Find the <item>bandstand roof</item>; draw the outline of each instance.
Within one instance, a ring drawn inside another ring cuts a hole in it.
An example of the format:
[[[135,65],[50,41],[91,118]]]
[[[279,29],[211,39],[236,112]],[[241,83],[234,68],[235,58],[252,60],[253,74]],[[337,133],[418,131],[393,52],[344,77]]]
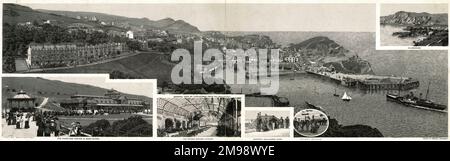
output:
[[[21,90],[17,93],[19,94],[17,94],[11,98],[8,99],[12,99],[19,100],[22,99],[36,99],[34,98],[33,98],[26,94],[27,93],[23,90]]]

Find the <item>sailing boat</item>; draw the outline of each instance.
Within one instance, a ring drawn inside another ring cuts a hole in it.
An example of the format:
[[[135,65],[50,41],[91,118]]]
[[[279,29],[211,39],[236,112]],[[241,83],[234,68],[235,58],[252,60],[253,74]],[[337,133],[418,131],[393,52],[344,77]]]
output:
[[[349,96],[348,96],[346,92],[345,92],[342,98],[343,101],[347,101],[347,102],[351,100],[352,98]]]
[[[335,91],[333,95],[333,96],[338,97],[339,97],[339,94],[336,93],[336,89],[335,87]]]

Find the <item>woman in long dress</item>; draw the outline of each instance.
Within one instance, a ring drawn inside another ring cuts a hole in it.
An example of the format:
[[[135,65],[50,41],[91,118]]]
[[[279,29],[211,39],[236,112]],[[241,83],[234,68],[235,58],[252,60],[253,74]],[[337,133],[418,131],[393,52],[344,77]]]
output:
[[[12,113],[11,116],[12,122],[11,120],[11,125],[16,125],[17,119],[16,115],[18,115],[16,113]]]
[[[21,128],[21,124],[22,120],[21,122],[21,117],[19,113],[16,117],[16,129],[20,129]]]
[[[25,123],[24,128],[26,129],[30,128],[29,124],[30,120],[30,115],[28,112],[25,116]]]

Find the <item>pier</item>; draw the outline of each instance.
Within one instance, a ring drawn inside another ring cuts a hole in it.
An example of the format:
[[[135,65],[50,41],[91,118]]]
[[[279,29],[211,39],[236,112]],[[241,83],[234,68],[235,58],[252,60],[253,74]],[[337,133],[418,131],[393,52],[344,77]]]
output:
[[[349,74],[330,72],[320,72],[309,70],[308,69],[307,73],[317,75],[328,78],[341,84],[348,87],[356,88],[364,90],[409,90],[414,89],[419,87],[420,85],[419,81],[408,77],[389,76],[369,75],[363,75]]]

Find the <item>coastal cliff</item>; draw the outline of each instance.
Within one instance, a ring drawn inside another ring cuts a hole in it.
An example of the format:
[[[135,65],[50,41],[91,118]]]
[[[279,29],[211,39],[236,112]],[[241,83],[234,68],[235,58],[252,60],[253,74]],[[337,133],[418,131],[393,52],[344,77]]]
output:
[[[326,64],[322,65],[329,68],[332,67],[337,71],[341,73],[350,74],[374,74],[371,65],[368,61],[362,59],[355,55],[346,59],[340,61],[324,63]]]
[[[321,36],[317,36],[304,41],[297,44],[292,44],[288,47],[288,51],[291,51],[297,53],[294,55],[300,55],[304,60],[299,63],[309,64],[312,62],[317,62],[327,67],[333,67],[337,72],[349,74],[373,74],[373,71],[369,62],[360,58],[358,55],[354,54],[349,50],[332,40],[327,37]]]
[[[418,13],[414,12],[410,12],[400,11],[394,14],[380,17],[380,24],[385,25],[396,25],[417,26],[428,26],[443,25],[447,25],[448,21],[448,16],[446,13],[440,14],[432,14],[424,12]]]

